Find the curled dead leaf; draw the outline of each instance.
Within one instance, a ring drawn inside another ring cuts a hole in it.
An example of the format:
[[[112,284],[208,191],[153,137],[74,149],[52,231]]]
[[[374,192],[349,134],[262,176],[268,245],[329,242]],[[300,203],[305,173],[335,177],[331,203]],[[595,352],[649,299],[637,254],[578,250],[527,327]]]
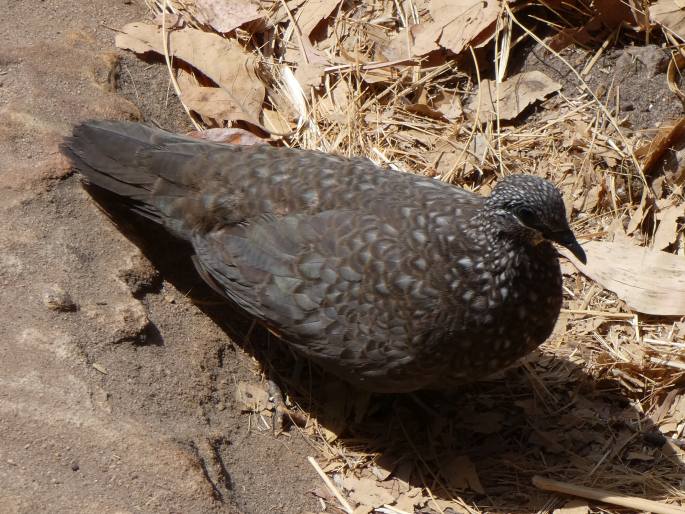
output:
[[[668,152],[682,149],[685,145],[685,116],[672,124],[664,125],[658,132],[651,142],[641,147],[635,152],[637,157],[643,161],[643,172],[645,176],[655,176],[659,174],[665,163],[665,156]]]

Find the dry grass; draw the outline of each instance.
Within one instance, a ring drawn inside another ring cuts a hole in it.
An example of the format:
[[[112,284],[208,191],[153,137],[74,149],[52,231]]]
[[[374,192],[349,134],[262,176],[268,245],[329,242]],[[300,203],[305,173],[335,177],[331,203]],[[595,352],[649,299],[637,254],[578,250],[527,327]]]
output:
[[[556,182],[565,196],[574,229],[581,240],[627,238],[647,246],[654,236],[655,214],[639,205],[682,200],[682,188],[654,174],[645,177],[638,150],[655,134],[625,128],[618,91],[609,86],[603,96],[584,81],[609,47],[626,38],[643,36],[614,30],[578,66],[549,47],[540,20],[559,31],[582,24],[593,13],[583,4],[566,4],[551,11],[528,6],[528,11],[502,9],[493,40],[483,49],[426,57],[379,59],[384,40],[399,33],[409,23],[419,23],[427,14],[412,2],[378,0],[356,8],[336,8],[316,39],[334,63],[323,64],[321,87],[302,86],[293,72],[312,56],[312,43],[298,28],[292,11],[298,3],[273,2],[272,15],[279,21],[229,33],[259,58],[259,72],[267,87],[265,105],[280,115],[288,127],[287,135],[271,136],[275,143],[349,155],[363,155],[385,166],[432,177],[486,193],[500,176],[515,173],[535,173]],[[622,301],[565,264],[565,307],[553,337],[521,366],[450,396],[423,394],[411,397],[393,397],[371,402],[341,393],[341,385],[324,384],[315,372],[311,382],[325,391],[315,397],[293,385],[291,402],[299,401],[313,416],[302,431],[319,454],[315,457],[333,482],[319,492],[334,510],[339,505],[330,490],[354,497],[359,478],[371,478],[396,499],[414,497],[416,507],[442,512],[550,512],[566,502],[530,484],[534,475],[671,503],[685,501],[685,392],[685,324],[681,319],[648,317],[630,311]],[[542,102],[534,111],[514,123],[499,118],[484,122],[479,113],[463,111],[486,75],[503,80],[522,52],[530,51],[531,44],[546,49],[549,62],[566,71],[576,85]],[[153,13],[181,14],[189,25],[208,30],[190,7],[177,0],[149,2]],[[682,232],[670,250],[683,255]],[[378,512],[403,512],[398,504],[388,504]],[[595,503],[592,511],[614,512],[613,507]],[[213,126],[218,122],[193,114],[195,121]],[[641,216],[631,231],[628,220]],[[476,464],[471,472],[464,463]]]

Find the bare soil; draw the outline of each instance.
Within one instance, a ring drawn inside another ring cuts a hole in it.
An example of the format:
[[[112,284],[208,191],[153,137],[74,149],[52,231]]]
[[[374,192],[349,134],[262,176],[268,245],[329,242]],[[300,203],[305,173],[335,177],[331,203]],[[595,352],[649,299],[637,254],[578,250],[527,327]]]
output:
[[[307,511],[317,504],[309,492],[319,481],[305,458],[312,451],[297,431],[277,436],[242,410],[235,398],[235,383],[261,380],[255,360],[233,344],[225,331],[191,302],[188,290],[179,290],[161,276],[137,248],[108,220],[70,172],[56,146],[74,123],[91,118],[142,119],[182,132],[190,126],[169,86],[165,70],[160,63],[148,63],[113,50],[114,28],[146,16],[143,2],[73,2],[65,0],[5,2],[0,27],[0,187],[2,194],[0,233],[0,338],[0,434],[0,512],[202,512],[291,513]],[[191,297],[209,295],[196,278],[187,279]],[[186,261],[178,267],[191,270]]]

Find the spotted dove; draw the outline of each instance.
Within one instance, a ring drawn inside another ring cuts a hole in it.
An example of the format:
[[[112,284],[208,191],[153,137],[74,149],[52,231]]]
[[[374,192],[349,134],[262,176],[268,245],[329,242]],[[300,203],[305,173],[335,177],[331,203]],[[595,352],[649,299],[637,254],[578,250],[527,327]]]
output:
[[[197,271],[211,286],[280,336],[293,349],[348,382],[375,392],[397,392],[446,388],[499,371],[541,344],[551,333],[562,304],[562,282],[557,253],[552,242],[563,245],[584,263],[585,256],[569,227],[560,193],[550,182],[531,175],[513,175],[501,179],[486,198],[434,179],[380,168],[368,160],[266,145],[234,146],[193,139],[135,123],[95,121],[79,125],[61,147],[88,184],[113,192],[137,213],[164,226],[168,231],[192,245]]]

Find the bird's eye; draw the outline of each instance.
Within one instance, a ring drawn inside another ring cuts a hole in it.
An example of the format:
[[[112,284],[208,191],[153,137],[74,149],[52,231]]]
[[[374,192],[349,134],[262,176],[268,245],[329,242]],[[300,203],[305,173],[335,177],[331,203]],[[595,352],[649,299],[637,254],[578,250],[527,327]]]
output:
[[[537,224],[537,217],[534,211],[528,208],[523,207],[518,211],[517,215],[521,222],[527,226],[531,227],[535,227]]]

